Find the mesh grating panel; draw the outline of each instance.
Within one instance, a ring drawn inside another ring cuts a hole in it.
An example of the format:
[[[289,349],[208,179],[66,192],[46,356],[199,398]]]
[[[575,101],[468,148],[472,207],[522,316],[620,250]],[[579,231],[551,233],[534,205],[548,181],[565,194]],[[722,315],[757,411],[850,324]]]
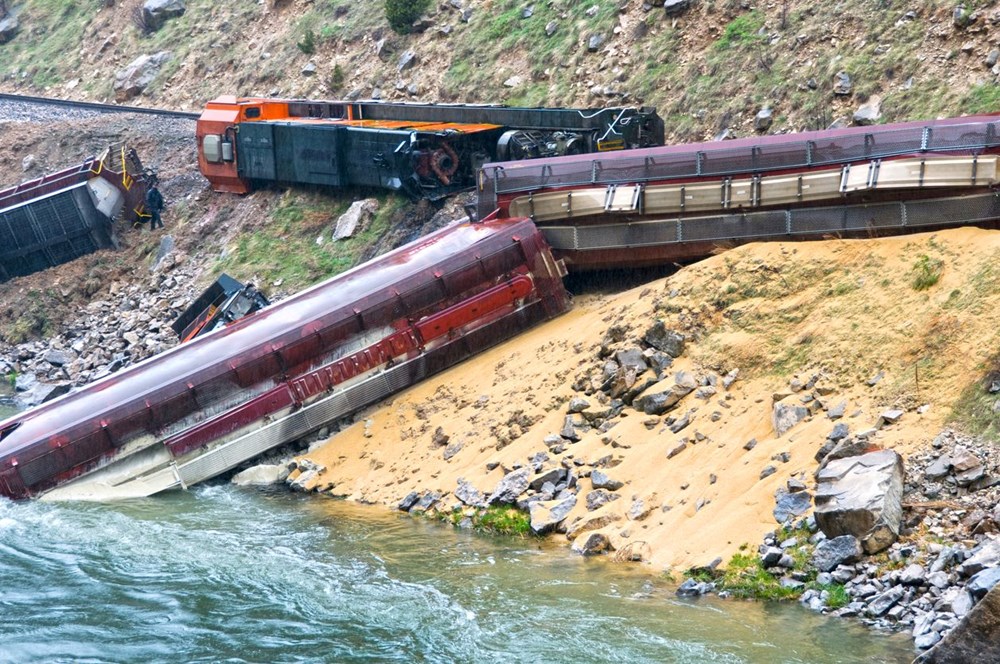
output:
[[[960,225],[1000,219],[1000,197],[992,194],[900,203],[765,211],[734,215],[715,215],[682,219],[672,218],[626,224],[591,226],[540,226],[545,238],[554,249],[569,250],[592,250],[676,244],[704,241],[721,241],[785,237],[789,235],[816,235],[899,229],[916,226],[937,226]]]

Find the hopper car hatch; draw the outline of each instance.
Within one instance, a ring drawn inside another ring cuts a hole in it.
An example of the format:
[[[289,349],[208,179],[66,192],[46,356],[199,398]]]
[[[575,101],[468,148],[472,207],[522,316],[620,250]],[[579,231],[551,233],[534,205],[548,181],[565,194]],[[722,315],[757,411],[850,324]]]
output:
[[[549,109],[496,106],[288,100],[222,97],[208,103],[197,124],[199,168],[217,192],[247,193],[256,185],[274,182],[339,187],[374,187],[399,191],[416,198],[437,199],[474,186],[477,168],[490,161],[528,159],[663,145],[665,127],[653,108]]]
[[[271,301],[252,284],[244,284],[223,273],[175,320],[171,327],[178,336],[182,343],[201,335],[226,326],[269,305]]]

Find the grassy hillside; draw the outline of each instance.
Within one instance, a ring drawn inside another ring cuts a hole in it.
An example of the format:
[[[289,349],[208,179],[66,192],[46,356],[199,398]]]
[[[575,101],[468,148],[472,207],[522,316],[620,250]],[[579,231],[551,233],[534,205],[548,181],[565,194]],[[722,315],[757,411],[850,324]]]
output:
[[[193,107],[220,93],[328,97],[351,95],[442,101],[497,102],[532,105],[602,105],[630,102],[657,106],[674,139],[712,138],[727,128],[734,135],[753,133],[753,116],[765,106],[774,110],[772,132],[823,127],[838,119],[848,120],[862,103],[881,103],[882,122],[996,110],[1000,96],[995,75],[985,63],[994,47],[1000,11],[996,2],[965,3],[965,13],[956,18],[956,3],[928,0],[915,3],[849,1],[821,4],[790,0],[779,3],[694,0],[686,12],[671,18],[659,7],[644,12],[640,0],[597,0],[585,3],[560,0],[544,3],[509,0],[465,0],[460,10],[451,3],[432,4],[423,32],[397,35],[386,21],[382,1],[316,0],[312,2],[224,3],[189,0],[186,14],[147,36],[135,26],[138,1],[77,3],[66,0],[21,0],[12,4],[22,29],[13,40],[0,46],[2,89],[97,99],[110,98],[115,73],[140,54],[169,50],[173,55],[139,103]],[[842,70],[852,78],[852,95],[834,96],[833,77]],[[399,58],[407,50],[417,55],[416,67],[399,71]],[[595,34],[604,40],[593,52],[587,47]],[[312,61],[316,74],[301,72]]]

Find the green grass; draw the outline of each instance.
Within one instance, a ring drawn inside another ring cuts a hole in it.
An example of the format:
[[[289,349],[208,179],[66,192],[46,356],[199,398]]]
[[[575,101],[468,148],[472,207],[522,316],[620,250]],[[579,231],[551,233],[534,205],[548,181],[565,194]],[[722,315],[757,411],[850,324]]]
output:
[[[738,598],[771,601],[792,599],[801,595],[801,591],[791,588],[783,587],[780,583],[780,579],[772,575],[763,567],[760,557],[753,554],[737,553],[733,557],[717,583],[717,589],[727,591],[733,596]]]
[[[943,270],[944,264],[940,259],[932,258],[926,254],[921,254],[912,266],[910,284],[913,289],[919,291],[926,290],[937,284],[941,276]]]
[[[995,442],[1000,442],[1000,415],[994,409],[995,405],[1000,398],[1000,394],[990,394],[988,390],[989,384],[995,377],[1000,376],[1000,356],[993,358],[988,365],[996,369],[988,373],[987,380],[977,380],[967,385],[955,403],[949,420],[966,433],[988,439]]]
[[[378,197],[380,207],[374,218],[363,231],[350,238],[334,242],[330,239],[337,218],[346,210],[348,203],[343,200],[336,202],[322,195],[307,196],[287,194],[280,202],[266,225],[255,232],[242,234],[226,256],[216,263],[215,274],[226,271],[248,278],[254,274],[263,286],[281,280],[283,289],[297,290],[349,269],[358,263],[374,243],[388,229],[394,215],[407,204],[401,197],[382,194]],[[324,242],[317,244],[317,238],[323,236]]]
[[[531,534],[530,521],[529,515],[525,512],[512,507],[495,506],[488,508],[473,518],[474,527],[482,531],[496,534],[509,535],[514,535],[523,537]]]
[[[509,506],[492,506],[478,512],[471,517],[474,531],[499,535],[526,537],[533,534],[530,527],[530,517],[528,513]],[[466,517],[462,510],[458,509],[450,513],[443,513],[439,515],[442,520],[448,521],[457,527]]]
[[[994,113],[1000,106],[1000,86],[992,82],[991,82],[972,87],[961,100],[959,107],[963,113],[973,114],[986,113]]]
[[[722,35],[712,46],[713,50],[721,52],[763,43],[765,37],[759,33],[765,22],[765,15],[761,12],[755,10],[739,16],[731,21],[725,28]]]

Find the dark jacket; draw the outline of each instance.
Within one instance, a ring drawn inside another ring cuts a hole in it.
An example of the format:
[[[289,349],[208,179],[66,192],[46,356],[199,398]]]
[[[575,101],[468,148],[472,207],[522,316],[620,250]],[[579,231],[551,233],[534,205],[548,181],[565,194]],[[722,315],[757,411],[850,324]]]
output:
[[[159,211],[163,209],[164,205],[164,200],[160,192],[155,186],[151,186],[146,193],[146,206],[151,211]]]

